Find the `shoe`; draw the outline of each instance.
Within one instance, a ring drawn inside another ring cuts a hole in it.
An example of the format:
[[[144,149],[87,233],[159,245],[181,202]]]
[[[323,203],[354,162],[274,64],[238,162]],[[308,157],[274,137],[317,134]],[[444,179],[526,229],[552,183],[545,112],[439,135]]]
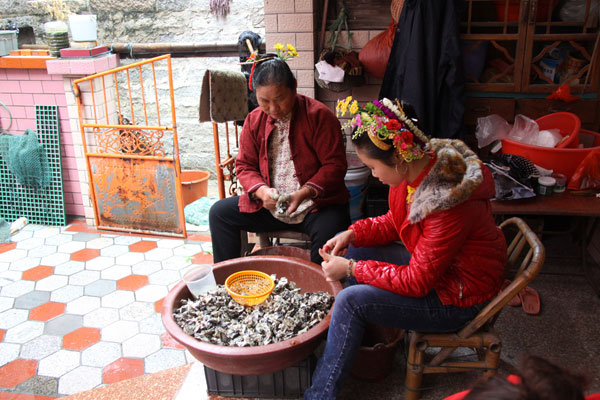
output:
[[[536,290],[528,286],[519,292],[518,296],[522,305],[524,312],[531,315],[536,315],[540,313],[541,303],[539,295]]]

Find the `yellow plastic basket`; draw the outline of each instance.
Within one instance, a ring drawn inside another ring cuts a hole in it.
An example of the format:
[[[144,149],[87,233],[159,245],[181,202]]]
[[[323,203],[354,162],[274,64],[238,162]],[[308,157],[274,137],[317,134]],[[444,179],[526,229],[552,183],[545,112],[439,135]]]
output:
[[[225,286],[232,298],[238,303],[245,306],[255,306],[265,301],[273,290],[274,286],[274,280],[268,275],[260,271],[248,270],[237,272],[231,275],[226,279]]]

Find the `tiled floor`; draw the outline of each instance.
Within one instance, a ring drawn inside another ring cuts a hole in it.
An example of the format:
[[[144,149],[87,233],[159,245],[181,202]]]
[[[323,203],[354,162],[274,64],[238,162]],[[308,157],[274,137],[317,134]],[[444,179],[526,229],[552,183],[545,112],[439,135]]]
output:
[[[12,243],[0,244],[0,399],[19,399],[18,394],[29,394],[28,399],[44,399],[38,396],[60,397],[138,376],[184,365],[195,359],[167,334],[159,317],[163,299],[192,263],[212,263],[210,236],[193,233],[185,240],[112,234],[90,229],[80,220],[66,227],[48,227],[30,224],[12,237]]]
[[[194,233],[186,241],[134,235],[116,235],[90,229],[79,220],[66,227],[47,227],[31,225],[12,237],[13,243],[0,244],[0,400],[44,400],[66,396],[70,400],[163,400],[208,400],[202,366],[166,333],[160,319],[161,301],[191,263],[212,263],[210,236]],[[578,253],[570,242],[558,237],[546,242],[547,256],[543,272],[532,285],[542,297],[542,312],[535,316],[525,314],[520,308],[508,307],[500,318],[497,328],[504,342],[499,374],[504,377],[513,371],[523,353],[544,356],[569,370],[586,374],[589,380],[588,393],[600,392],[600,369],[597,327],[600,323],[600,299],[592,289],[578,262],[571,260]],[[384,380],[374,383],[351,378],[345,383],[339,398],[345,400],[402,399],[405,364],[404,350],[399,350],[392,371]],[[469,387],[480,374],[426,375],[421,400],[437,400]],[[595,274],[600,280],[600,269],[595,267]],[[218,396],[210,396],[211,400],[223,399]]]

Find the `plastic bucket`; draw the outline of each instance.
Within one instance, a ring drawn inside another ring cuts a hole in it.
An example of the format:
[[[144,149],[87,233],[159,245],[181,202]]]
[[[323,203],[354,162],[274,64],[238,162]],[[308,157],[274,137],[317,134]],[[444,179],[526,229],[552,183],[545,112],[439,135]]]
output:
[[[349,169],[345,176],[345,183],[350,193],[350,199],[349,204],[351,221],[353,222],[364,217],[364,213],[362,209],[362,204],[365,197],[365,189],[367,181],[370,175],[370,170],[367,166],[362,168]]]
[[[69,15],[69,25],[71,32],[71,36],[73,41],[83,42],[86,41],[97,41],[97,26],[96,15]]]
[[[208,185],[208,180],[210,176],[210,172],[199,170],[190,170],[188,171],[181,171],[181,188],[184,207],[196,200],[207,195]]]
[[[580,130],[578,137],[578,141],[584,142],[591,147],[579,148],[549,148],[526,145],[516,142],[503,140],[502,152],[506,154],[514,154],[522,156],[528,159],[535,164],[547,169],[551,169],[555,173],[564,174],[568,181],[583,159],[594,149],[600,148],[600,133],[587,130]],[[583,138],[579,138],[580,134]]]

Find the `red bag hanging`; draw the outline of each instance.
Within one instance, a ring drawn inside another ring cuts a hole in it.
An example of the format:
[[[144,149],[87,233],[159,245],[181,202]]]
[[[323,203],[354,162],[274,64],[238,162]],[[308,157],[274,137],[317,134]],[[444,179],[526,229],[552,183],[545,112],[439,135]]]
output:
[[[575,190],[591,190],[600,189],[600,150],[593,150],[583,159],[572,176],[568,185],[568,189]]]
[[[359,52],[359,60],[367,72],[371,75],[378,78],[383,78],[384,76],[394,39],[397,23],[391,23],[385,31],[380,33],[368,42]]]

